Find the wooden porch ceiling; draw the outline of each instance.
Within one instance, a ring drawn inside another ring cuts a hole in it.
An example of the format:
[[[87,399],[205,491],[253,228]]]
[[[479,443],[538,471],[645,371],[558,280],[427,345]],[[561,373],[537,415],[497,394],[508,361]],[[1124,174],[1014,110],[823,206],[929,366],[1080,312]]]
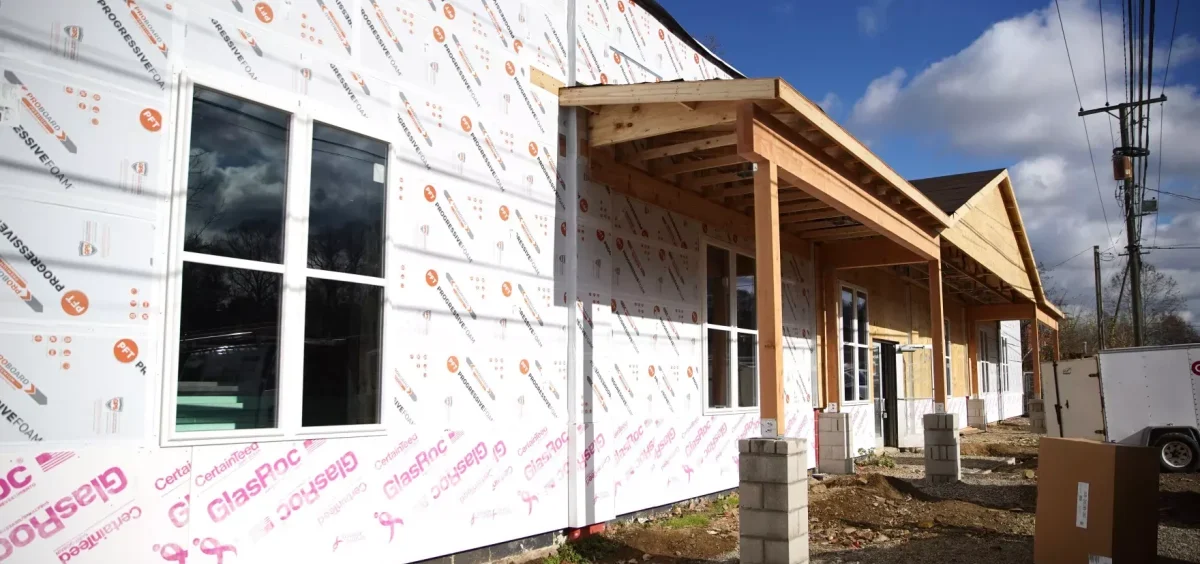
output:
[[[588,131],[593,178],[601,182],[615,175],[638,177],[639,183],[682,190],[681,199],[693,202],[700,200],[750,218],[754,217],[754,174],[759,166],[747,158],[738,136],[739,111],[745,112],[747,102],[755,106],[752,116],[782,134],[785,142],[805,153],[822,168],[838,176],[878,205],[889,216],[901,219],[932,237],[949,225],[949,216],[833,121],[824,112],[781,79],[741,79],[564,88],[560,92],[560,105],[587,108],[591,113]],[[779,228],[784,238],[811,241],[825,241],[873,237],[881,233],[862,222],[862,215],[827,201],[781,168],[779,188]]]

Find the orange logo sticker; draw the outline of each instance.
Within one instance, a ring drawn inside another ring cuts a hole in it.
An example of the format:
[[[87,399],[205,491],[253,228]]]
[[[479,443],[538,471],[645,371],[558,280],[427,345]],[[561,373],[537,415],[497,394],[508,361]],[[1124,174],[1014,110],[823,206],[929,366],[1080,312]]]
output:
[[[510,76],[515,76],[516,72],[516,68],[514,64],[510,61],[506,61],[505,66],[506,73]]]
[[[269,24],[273,21],[274,17],[273,10],[266,2],[260,2],[255,5],[254,10],[255,14],[260,21],[264,23]]]
[[[531,141],[528,145],[528,150],[531,155],[535,157],[538,155],[538,146],[536,143]]]
[[[698,321],[698,312],[692,312],[691,317],[693,323],[699,322]]]
[[[427,284],[432,287],[437,286],[439,278],[438,274],[435,270],[429,269],[425,276]]]
[[[424,189],[424,196],[427,201],[431,203],[435,201],[437,196],[437,192],[435,188],[431,185],[427,185]]]
[[[510,213],[508,207],[503,205],[499,209],[499,216],[503,221],[507,221]]]
[[[608,83],[608,79],[606,73],[601,73],[600,78],[601,85],[602,84],[606,84]]]
[[[447,369],[451,372],[457,372],[459,368],[459,364],[458,359],[454,356],[449,356],[446,362]]]
[[[560,225],[560,233],[564,236],[566,236],[566,232],[567,230],[566,226],[566,222],[561,222]]]
[[[665,40],[665,34],[663,30],[661,28],[658,32],[658,37],[659,35],[660,40]]]
[[[463,116],[460,120],[460,126],[464,131],[469,133],[472,129],[473,125],[471,119],[467,116]]]
[[[140,122],[145,129],[151,132],[158,132],[163,127],[162,116],[160,112],[152,108],[147,108],[142,110],[139,116]]]
[[[65,293],[61,300],[61,305],[63,309],[68,315],[75,316],[81,316],[89,309],[89,299],[83,292],[76,290],[72,290]]]
[[[522,47],[523,49],[523,41],[522,43],[519,39],[513,41],[514,52],[519,53],[521,49]]]
[[[616,241],[616,245],[618,249],[619,250],[623,250],[624,246],[624,242],[622,238],[618,237]]]
[[[699,54],[697,53],[695,54],[694,55],[694,61],[698,64],[700,61]]]
[[[586,213],[587,212],[589,207],[588,203],[586,199],[580,199],[580,209],[581,211]]]
[[[655,368],[652,364],[648,369],[648,373],[652,378],[655,374]]]
[[[439,26],[434,26],[433,31],[433,36],[437,42],[442,43],[445,41],[446,37],[444,30]]]
[[[613,56],[616,63],[620,64],[622,59],[620,53],[616,52],[614,52]]]
[[[687,369],[687,376],[690,378],[694,377],[693,376],[693,368],[689,366]]]
[[[505,297],[510,297],[512,294],[512,287],[511,283],[506,281],[506,282],[502,283],[501,289],[502,293]]]
[[[136,360],[138,353],[138,347],[136,343],[129,339],[121,339],[113,346],[113,352],[116,359],[120,362],[128,364]]]
[[[522,359],[519,363],[519,369],[522,375],[528,374],[529,370],[529,363],[526,359]]]
[[[625,6],[623,2],[619,0],[617,3],[618,8],[619,12],[624,13],[625,9]]]
[[[611,302],[610,306],[613,313],[614,311],[614,314],[617,310],[617,303],[615,299],[612,299]]]
[[[443,12],[447,19],[453,20],[456,15],[455,9],[452,4],[446,3],[443,8]]]
[[[598,229],[596,232],[596,236],[599,241],[603,242],[605,238],[606,235],[604,231]]]

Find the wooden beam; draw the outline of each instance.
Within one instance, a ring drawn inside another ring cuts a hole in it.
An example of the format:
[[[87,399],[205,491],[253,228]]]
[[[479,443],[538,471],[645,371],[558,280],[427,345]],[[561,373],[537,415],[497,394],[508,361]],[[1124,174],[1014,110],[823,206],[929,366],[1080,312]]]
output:
[[[733,123],[737,116],[736,106],[731,103],[710,103],[693,109],[678,105],[668,104],[664,105],[640,104],[604,106],[598,115],[592,116],[589,122],[589,138],[591,147],[605,146],[623,142],[716,125]]]
[[[1052,344],[1053,350],[1053,360],[1058,363],[1061,359],[1060,340],[1060,333],[1058,330],[1054,330],[1054,339]]]
[[[812,200],[803,202],[784,204],[780,206],[780,213],[790,213],[830,209],[828,205],[818,200]],[[781,195],[781,202],[784,199]]]
[[[972,320],[969,314],[964,315],[965,321],[965,330],[967,342],[967,354],[968,372],[970,388],[970,393],[972,397],[978,397],[980,388],[979,361],[979,339],[977,335],[978,331],[978,326],[976,322]]]
[[[869,241],[837,242],[822,243],[819,249],[822,262],[832,268],[838,269],[861,268],[925,262],[925,259],[885,238],[880,237]]]
[[[947,260],[942,263],[948,265],[950,269],[955,271],[974,282],[977,283],[990,293],[998,297],[1002,300],[1008,302],[1012,301],[1012,297],[1003,293],[991,284],[987,277],[994,276],[989,273],[980,275],[973,272],[977,269],[967,267],[968,265],[964,263],[963,267],[959,267],[954,260]]]
[[[687,102],[681,101],[677,103],[686,108],[690,110],[694,110],[699,106],[700,102]]]
[[[971,306],[967,308],[968,320],[974,322],[997,321],[1026,320],[1036,320],[1035,305],[1032,303],[1013,303],[1011,304],[1002,304]]]
[[[712,158],[688,160],[680,163],[663,166],[654,171],[657,176],[661,177],[665,177],[733,165],[741,164],[746,162],[744,158],[736,154]]]
[[[564,83],[531,64],[530,69],[530,80],[532,84],[549,92],[555,96],[559,96],[560,90],[565,86]]]
[[[947,392],[946,387],[945,342],[943,297],[941,276],[935,274],[940,272],[939,260],[929,260],[928,267],[930,274],[928,282],[933,363],[933,382],[935,413],[946,413]]]
[[[781,177],[863,224],[929,260],[940,258],[940,251],[935,238],[877,199],[864,193],[863,189],[835,171],[836,162],[794,132],[786,128],[752,104],[744,104],[739,108],[738,131],[738,151],[750,161],[764,160],[776,163],[780,168]]]
[[[753,192],[753,183],[740,183],[726,188],[722,191],[725,197],[735,197],[751,195]]]
[[[1037,320],[1046,325],[1053,330],[1058,331],[1058,320],[1045,310],[1047,304],[1039,304],[1039,306],[1035,308],[1035,315]]]
[[[848,235],[853,236],[863,236],[874,233],[871,229],[864,226],[847,226],[845,227],[837,227],[829,229],[824,229],[811,232],[805,233],[804,237],[810,239],[818,240]]]
[[[568,88],[560,94],[560,106],[571,106],[693,102],[760,100],[776,99],[778,92],[778,79],[740,79],[736,80],[725,80],[664,82],[629,85],[608,85],[584,86]]]
[[[737,145],[737,139],[736,134],[728,133],[673,144],[644,150],[631,155],[631,159],[642,161],[701,151],[714,148]]]
[[[830,208],[824,210],[804,212],[804,213],[789,214],[781,216],[780,222],[785,224],[805,222],[840,217],[844,217],[844,213],[835,209]]]
[[[680,184],[685,188],[694,189],[750,179],[754,178],[754,173],[749,170],[742,171],[716,174],[704,176],[693,176]],[[753,186],[751,183],[751,193],[753,193]],[[731,195],[726,191],[726,196]]]
[[[693,218],[715,228],[749,238],[755,236],[755,225],[750,217],[708,200],[699,194],[679,188],[628,165],[616,162],[611,155],[603,151],[594,151],[589,159],[591,180],[608,186],[614,191]],[[782,248],[789,253],[805,259],[811,259],[811,243],[793,235],[783,233],[780,240]]]
[[[770,162],[760,165],[754,177],[756,274],[756,307],[758,334],[758,363],[760,398],[760,420],[766,423],[775,422],[776,436],[786,436],[784,426],[786,421],[783,380],[783,361],[782,304],[780,258],[781,252],[778,218],[778,168]]]
[[[847,226],[843,223],[830,221],[812,221],[807,223],[794,225],[791,229],[798,232],[805,232],[810,231],[814,232],[846,227],[859,228],[863,226]]]

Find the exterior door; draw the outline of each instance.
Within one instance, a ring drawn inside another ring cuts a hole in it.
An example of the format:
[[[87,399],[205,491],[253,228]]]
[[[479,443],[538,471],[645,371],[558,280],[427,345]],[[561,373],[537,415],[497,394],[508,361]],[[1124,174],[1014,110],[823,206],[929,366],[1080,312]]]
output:
[[[897,352],[895,343],[884,341],[875,341],[873,349],[874,362],[873,381],[875,421],[875,430],[877,442],[882,442],[883,446],[898,447],[898,419],[897,415],[898,405],[895,388],[897,380]]]

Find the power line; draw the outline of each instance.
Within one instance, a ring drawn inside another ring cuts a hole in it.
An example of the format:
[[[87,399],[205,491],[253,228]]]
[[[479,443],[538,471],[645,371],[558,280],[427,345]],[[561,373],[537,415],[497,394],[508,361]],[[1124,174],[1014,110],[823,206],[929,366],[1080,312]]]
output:
[[[1105,92],[1105,106],[1110,105],[1109,96],[1107,70],[1105,39],[1103,17],[1103,0],[1098,0],[1098,9],[1100,21],[1102,54],[1102,61],[1104,74]]]
[[[1176,193],[1154,188],[1147,188],[1148,190],[1162,194],[1179,198],[1194,201],[1200,202],[1200,198],[1195,197]]]
[[[1090,160],[1096,188],[1110,242],[1111,243],[1113,239],[1110,228],[1103,196],[1096,167],[1093,148],[1090,142],[1090,134],[1088,130],[1085,117],[1081,117]],[[1056,9],[1062,33],[1070,70],[1077,97],[1079,103],[1080,113],[1084,110],[1076,77],[1074,71],[1067,38],[1058,0],[1055,0]]]
[[[1152,246],[1142,247],[1146,249],[1163,250],[1200,250],[1200,246],[1192,245],[1182,245],[1180,246],[1164,246],[1162,247]]]
[[[1176,9],[1174,13],[1171,36],[1169,42],[1167,57],[1164,69],[1164,75],[1160,91],[1160,95],[1165,95],[1165,88],[1169,73],[1169,68],[1174,42],[1179,10],[1181,1],[1177,0]],[[1158,168],[1156,186],[1162,187],[1163,139],[1165,105],[1160,107],[1159,130],[1160,128],[1158,159]],[[1159,220],[1160,213],[1155,213],[1155,229],[1152,244],[1156,243]]]

